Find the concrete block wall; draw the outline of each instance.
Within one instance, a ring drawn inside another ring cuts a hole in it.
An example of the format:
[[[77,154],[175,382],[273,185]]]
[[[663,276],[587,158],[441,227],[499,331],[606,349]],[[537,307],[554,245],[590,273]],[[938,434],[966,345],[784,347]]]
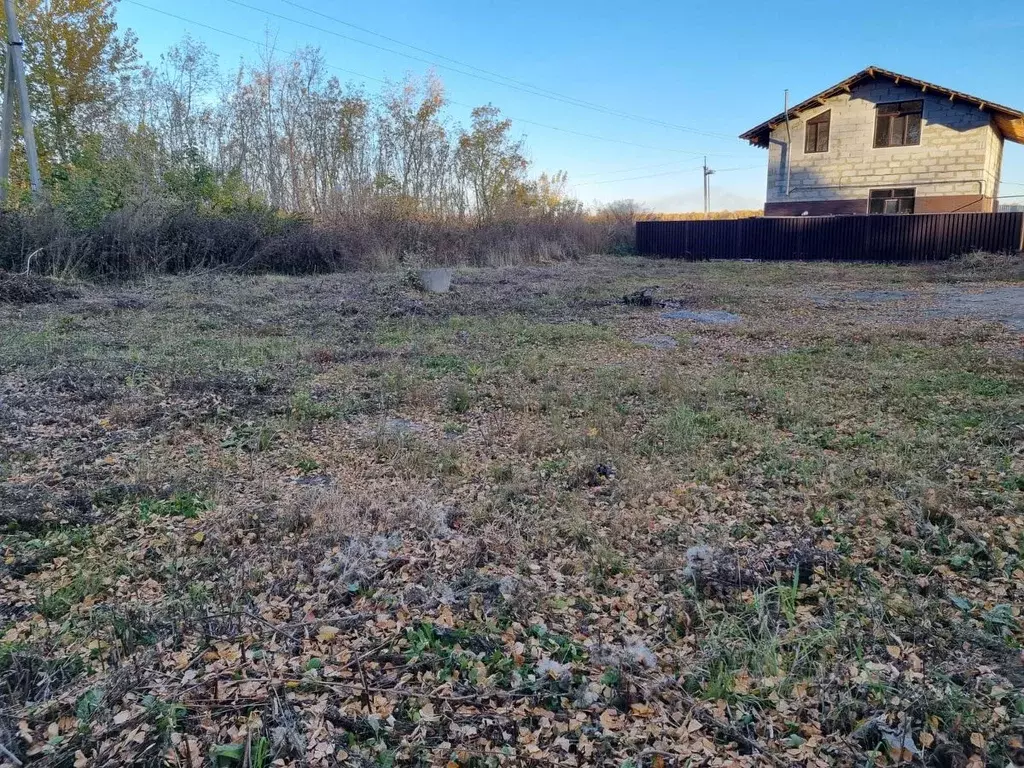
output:
[[[993,124],[989,137],[989,145],[986,157],[985,175],[987,188],[991,190],[990,196],[994,198],[998,197],[1000,193],[1000,178],[1004,145],[1004,140]]]
[[[785,156],[787,149],[787,131],[784,122],[772,132],[769,150],[767,202],[771,204],[804,201],[864,201],[863,207],[850,203],[843,212],[865,212],[870,189],[879,188],[915,187],[917,198],[994,198],[998,193],[1003,141],[988,112],[971,105],[881,79],[852,88],[851,93],[834,96],[827,103],[790,120],[792,139],[791,194],[786,196]],[[876,104],[903,100],[923,100],[921,144],[917,146],[874,148]],[[804,153],[805,122],[831,109],[829,150],[824,153]],[[929,208],[918,204],[918,210]]]

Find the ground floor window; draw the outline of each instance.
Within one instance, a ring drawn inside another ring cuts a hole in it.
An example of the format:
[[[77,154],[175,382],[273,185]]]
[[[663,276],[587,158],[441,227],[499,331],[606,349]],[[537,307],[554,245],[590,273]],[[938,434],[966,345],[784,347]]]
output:
[[[912,187],[891,189],[871,190],[869,197],[869,214],[913,214],[915,209],[915,191]]]

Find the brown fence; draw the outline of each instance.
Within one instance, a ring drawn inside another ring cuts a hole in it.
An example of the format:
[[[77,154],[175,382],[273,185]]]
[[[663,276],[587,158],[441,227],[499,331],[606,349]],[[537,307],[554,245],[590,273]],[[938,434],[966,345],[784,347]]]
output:
[[[636,246],[639,254],[692,259],[827,260],[895,262],[939,260],[974,251],[1003,252],[1024,250],[1024,213],[1020,212],[980,213],[814,217],[771,217],[734,220],[686,221],[642,221],[636,223]]]

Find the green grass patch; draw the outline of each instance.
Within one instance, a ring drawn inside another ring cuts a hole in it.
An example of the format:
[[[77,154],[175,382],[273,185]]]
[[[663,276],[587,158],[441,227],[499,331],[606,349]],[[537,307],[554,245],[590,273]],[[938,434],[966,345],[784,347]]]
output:
[[[213,504],[198,494],[190,493],[176,493],[167,499],[145,498],[139,501],[139,516],[145,523],[155,517],[177,517],[189,519],[196,519],[204,512],[213,508]]]

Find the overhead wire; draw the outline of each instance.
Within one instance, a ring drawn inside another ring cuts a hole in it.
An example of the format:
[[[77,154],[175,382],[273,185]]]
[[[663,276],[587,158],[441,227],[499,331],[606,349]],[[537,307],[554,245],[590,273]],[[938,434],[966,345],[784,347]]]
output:
[[[679,160],[666,163],[660,163],[615,170],[590,172],[590,173],[577,175],[576,178],[584,178],[598,176],[613,175],[623,173],[628,173],[655,168],[660,168],[677,165],[685,162],[689,162],[689,158],[685,160]]]
[[[681,169],[659,173],[625,178],[616,178],[577,183],[572,185],[578,187],[584,186],[599,185],[611,183],[632,181],[687,173],[699,170],[704,166],[695,166],[691,168]]]
[[[730,140],[736,139],[732,135],[698,129],[628,112],[614,107],[610,107],[545,88],[495,72],[401,40],[308,7],[291,0],[280,0],[285,4],[302,11],[402,46],[472,71],[468,72],[453,70],[465,75],[477,77],[472,72],[480,73],[487,82],[497,82],[491,78],[498,78],[503,81],[497,84],[589,109],[593,109],[604,113],[689,133]],[[240,0],[224,0],[230,3],[330,34],[335,34],[356,42],[422,61],[423,59],[398,51],[363,41],[264,9],[258,8]],[[434,65],[452,69],[435,61],[427,61]]]
[[[735,156],[735,153],[706,153],[699,151],[655,146],[626,140],[592,134],[511,115],[505,116],[512,121],[581,137],[661,152],[670,152],[690,155]],[[231,37],[258,47],[264,44],[250,38],[203,22],[152,6],[139,0],[122,0],[132,5],[173,18],[186,23]],[[326,64],[326,68],[376,82],[386,84],[387,80],[330,64]],[[448,103],[472,109],[476,106],[448,98]]]
[[[617,178],[586,182],[578,183],[574,183],[573,186],[577,187],[638,180],[675,175],[701,170],[704,166],[696,166],[691,168],[681,169],[659,173],[625,178]],[[748,170],[755,168],[762,168],[761,164],[750,166],[720,169],[716,169],[715,174],[735,171]]]

